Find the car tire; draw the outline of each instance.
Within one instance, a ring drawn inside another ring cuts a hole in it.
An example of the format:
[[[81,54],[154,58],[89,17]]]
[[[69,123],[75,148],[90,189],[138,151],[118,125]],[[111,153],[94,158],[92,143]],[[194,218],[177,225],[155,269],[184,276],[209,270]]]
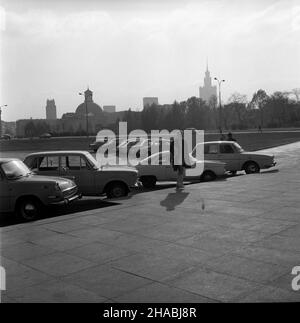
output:
[[[156,185],[156,177],[154,176],[145,176],[140,179],[140,182],[141,180],[143,186],[146,188],[151,189],[155,187]]]
[[[246,174],[250,174],[259,173],[260,169],[257,163],[252,161],[250,161],[245,164],[244,169],[246,173]]]
[[[128,188],[124,183],[120,182],[112,182],[114,183],[110,183],[106,189],[106,194],[108,198],[118,198],[123,197],[128,195]]]
[[[216,174],[212,171],[211,170],[207,170],[206,172],[205,170],[201,176],[201,180],[204,181],[212,181],[216,179],[217,178]]]
[[[36,198],[30,197],[26,197],[28,198],[23,198],[17,202],[16,211],[17,216],[21,219],[30,222],[28,221],[33,221],[37,219],[40,215],[43,207],[42,203]]]

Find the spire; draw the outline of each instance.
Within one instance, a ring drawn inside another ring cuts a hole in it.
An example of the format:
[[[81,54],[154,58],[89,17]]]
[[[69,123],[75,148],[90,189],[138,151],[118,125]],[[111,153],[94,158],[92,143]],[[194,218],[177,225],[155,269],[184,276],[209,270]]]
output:
[[[85,101],[89,101],[91,102],[93,101],[92,96],[93,96],[93,92],[89,89],[89,86],[88,86],[86,91],[84,93],[85,97]]]
[[[208,58],[206,58],[206,70],[208,73]]]

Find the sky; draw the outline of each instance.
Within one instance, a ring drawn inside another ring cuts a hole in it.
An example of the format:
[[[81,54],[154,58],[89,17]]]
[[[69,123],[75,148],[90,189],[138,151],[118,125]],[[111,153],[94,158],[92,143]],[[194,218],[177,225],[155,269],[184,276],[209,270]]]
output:
[[[2,110],[2,120],[9,121],[25,118],[45,118],[46,100],[54,98],[59,119],[64,112],[73,112],[83,99],[78,93],[89,87],[94,93],[94,101],[100,105],[115,105],[118,109],[142,110],[142,97],[157,96],[160,104],[182,101],[192,96],[199,96],[199,88],[203,83],[207,58],[211,75],[226,80],[222,85],[222,99],[225,103],[233,92],[247,95],[249,101],[254,92],[261,88],[270,94],[276,91],[287,91],[300,86],[300,2],[296,0],[221,0],[200,1],[190,0],[97,0],[0,0],[0,76],[0,105],[7,104]]]

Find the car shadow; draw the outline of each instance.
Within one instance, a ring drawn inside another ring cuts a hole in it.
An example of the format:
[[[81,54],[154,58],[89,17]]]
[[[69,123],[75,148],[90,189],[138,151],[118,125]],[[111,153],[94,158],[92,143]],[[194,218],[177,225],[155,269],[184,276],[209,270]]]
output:
[[[54,218],[60,216],[71,214],[75,214],[81,212],[98,209],[112,206],[121,204],[120,203],[109,201],[104,200],[98,197],[96,198],[85,198],[76,201],[69,205],[60,207],[54,207],[46,208],[41,216],[36,220],[34,222],[42,220],[48,218]],[[4,227],[18,224],[27,222],[26,221],[18,218],[12,213],[0,213],[0,227]]]
[[[167,195],[165,199],[160,202],[160,205],[166,208],[166,211],[171,211],[175,210],[176,206],[177,206],[183,203],[183,202],[187,197],[189,194],[189,192],[179,191],[175,191],[177,192],[170,193]]]
[[[269,174],[278,173],[279,171],[279,169],[271,169],[273,170],[268,170],[260,172],[260,174]]]

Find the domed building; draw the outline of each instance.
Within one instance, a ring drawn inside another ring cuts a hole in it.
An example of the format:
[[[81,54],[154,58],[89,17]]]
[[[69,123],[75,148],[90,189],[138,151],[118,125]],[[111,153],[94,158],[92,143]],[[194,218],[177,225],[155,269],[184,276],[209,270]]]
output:
[[[97,104],[93,102],[93,93],[89,88],[84,92],[85,100],[85,101],[78,106],[75,113],[78,117],[86,117],[87,114],[89,118],[90,117],[95,118],[103,116],[102,115],[102,111],[101,107]]]
[[[55,105],[55,113],[50,118],[46,107],[46,119],[27,119],[17,120],[16,125],[16,133],[17,137],[26,137],[26,128],[29,123],[33,123],[37,127],[46,123],[50,132],[56,135],[61,135],[68,136],[72,135],[81,136],[90,135],[95,136],[99,130],[107,128],[116,131],[118,126],[117,122],[123,119],[126,111],[121,111],[115,112],[114,108],[112,113],[103,110],[99,105],[93,102],[93,92],[88,88],[84,93],[84,102],[77,107],[75,112],[65,112],[60,119],[56,118],[56,108],[54,100],[49,103],[47,99],[47,106],[51,103]],[[52,118],[54,115],[56,119]]]

